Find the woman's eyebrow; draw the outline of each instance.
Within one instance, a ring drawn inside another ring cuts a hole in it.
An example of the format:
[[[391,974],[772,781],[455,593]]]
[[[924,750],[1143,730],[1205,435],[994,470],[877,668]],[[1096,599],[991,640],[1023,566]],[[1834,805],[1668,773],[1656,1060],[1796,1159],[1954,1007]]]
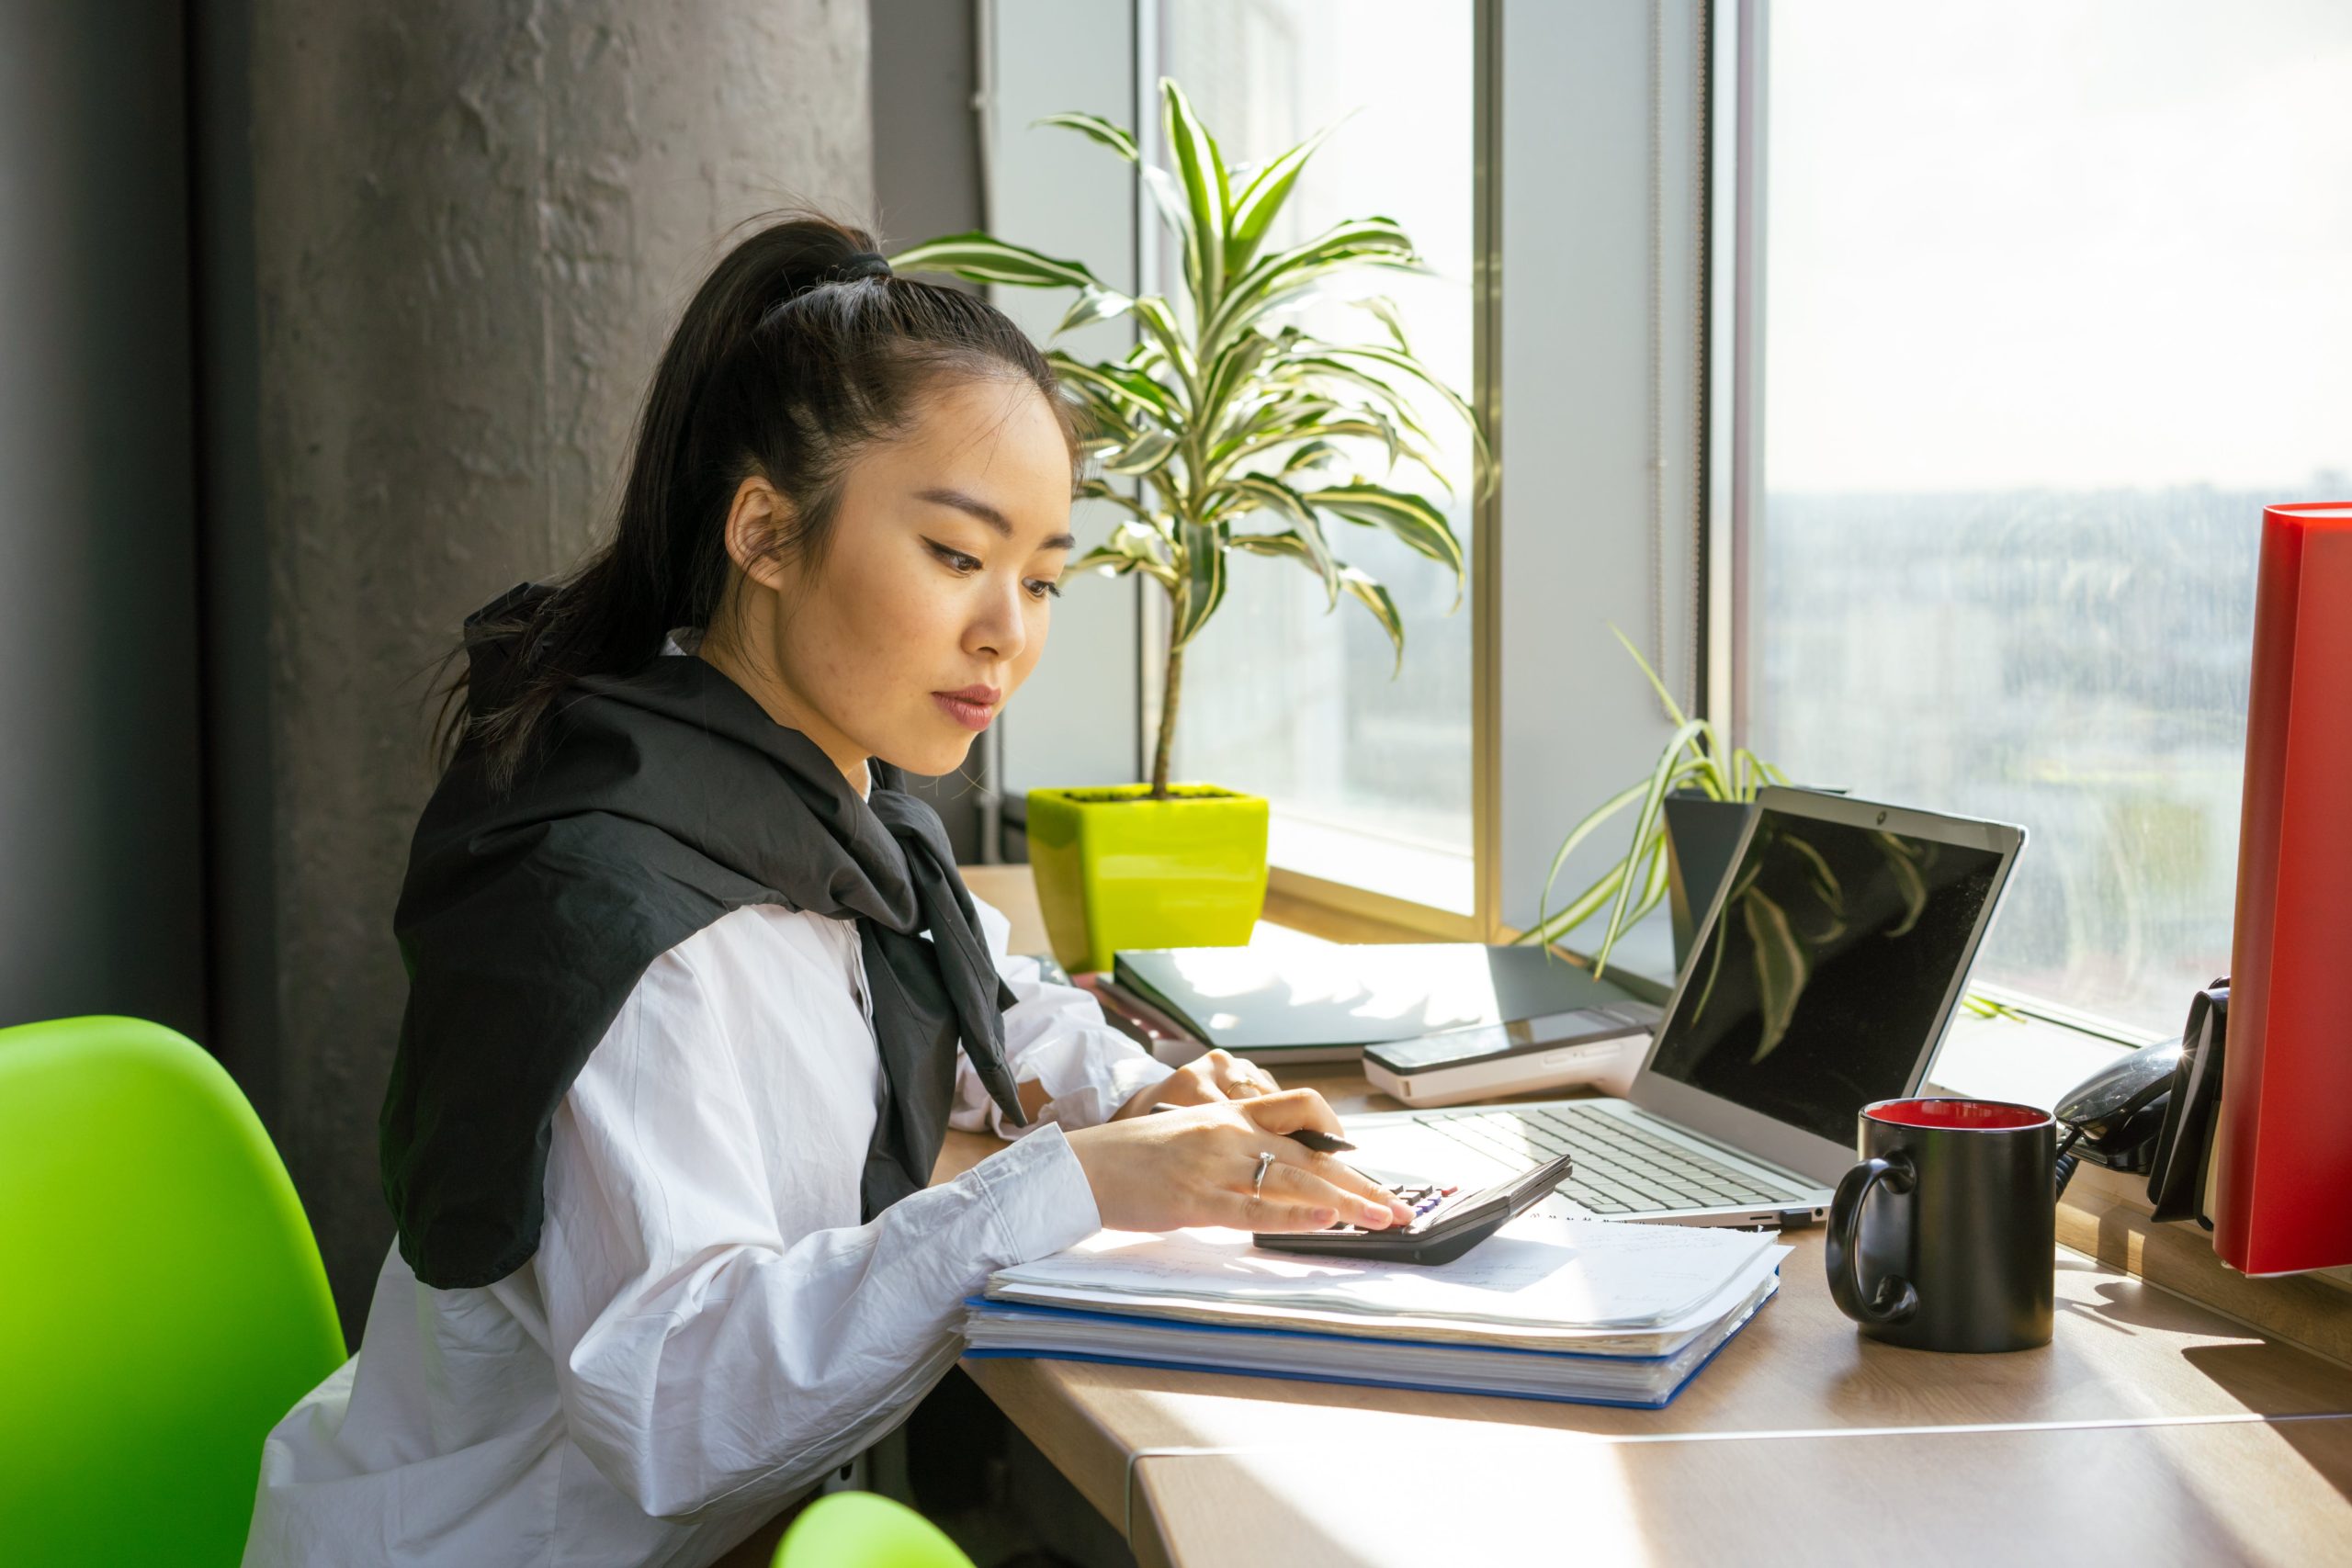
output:
[[[986,502],[953,488],[933,487],[917,491],[917,498],[959,510],[976,518],[1007,538],[1012,537],[1015,531],[1012,523],[999,511]],[[1068,549],[1075,547],[1075,536],[1066,532],[1045,540],[1039,547],[1043,549]]]

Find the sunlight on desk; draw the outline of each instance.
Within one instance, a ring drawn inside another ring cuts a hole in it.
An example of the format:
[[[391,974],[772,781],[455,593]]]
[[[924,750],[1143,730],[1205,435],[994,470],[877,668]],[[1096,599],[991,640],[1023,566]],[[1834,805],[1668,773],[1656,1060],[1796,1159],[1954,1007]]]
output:
[[[1863,1339],[1828,1298],[1818,1230],[1791,1232],[1780,1293],[1670,1404],[1652,1411],[1067,1361],[966,1360],[966,1370],[1107,1520],[1126,1531],[1140,1563],[1197,1567],[1280,1560],[1284,1566],[1528,1562],[1974,1562],[2012,1559],[2075,1538],[2086,1497],[2102,1497],[2095,1556],[2116,1561],[2307,1562],[2352,1557],[2352,1371],[2062,1246],[2056,1266],[2057,1333],[2046,1348],[1992,1356],[1935,1355]],[[2036,1025],[1962,1020],[1933,1078],[1952,1089],[2010,1071],[2051,1043]],[[1341,1114],[1396,1108],[1347,1063],[1275,1067],[1285,1083],[1318,1089]],[[1035,908],[1025,866],[975,871],[974,889],[1014,917]],[[1324,942],[1261,921],[1251,946],[1311,965]],[[955,1133],[940,1163],[944,1176],[986,1157],[993,1140]],[[2041,1076],[2071,1082],[2080,1063],[2068,1057]]]

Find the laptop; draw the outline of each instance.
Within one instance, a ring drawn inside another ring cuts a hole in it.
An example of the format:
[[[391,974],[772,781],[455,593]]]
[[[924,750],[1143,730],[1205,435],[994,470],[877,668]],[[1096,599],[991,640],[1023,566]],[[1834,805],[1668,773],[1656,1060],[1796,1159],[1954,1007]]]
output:
[[[1625,1096],[1350,1116],[1352,1160],[1377,1176],[1486,1185],[1569,1151],[1575,1174],[1534,1212],[1559,1215],[1729,1226],[1789,1226],[1822,1220],[1838,1179],[1854,1161],[1857,1113],[1866,1104],[1918,1091],[2027,837],[2021,828],[1795,789],[1763,788],[1725,878]]]

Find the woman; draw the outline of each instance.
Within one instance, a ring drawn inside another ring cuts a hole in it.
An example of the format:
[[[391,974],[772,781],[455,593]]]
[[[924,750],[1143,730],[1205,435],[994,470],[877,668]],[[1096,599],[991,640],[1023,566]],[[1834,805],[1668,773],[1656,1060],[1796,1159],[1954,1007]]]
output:
[[[959,1303],[991,1272],[1112,1227],[1383,1225],[1406,1214],[1369,1180],[1282,1134],[1339,1125],[1326,1104],[1218,1054],[1173,1074],[1106,1027],[1091,998],[1006,954],[1007,922],[965,892],[935,814],[899,788],[900,773],[947,774],[1036,665],[1067,553],[1077,444],[1049,366],[1009,319],[968,295],[893,276],[865,232],[804,217],[757,231],[725,257],[692,299],[655,374],[638,432],[615,537],[561,583],[520,586],[469,617],[437,787],[418,827],[395,923],[412,987],[382,1122],[383,1178],[400,1230],[375,1287],[362,1349],[284,1418],[266,1442],[248,1563],[695,1564],[755,1558],[817,1481],[896,1425],[956,1357]],[[1014,1140],[960,1178],[927,1185],[947,1124]]]

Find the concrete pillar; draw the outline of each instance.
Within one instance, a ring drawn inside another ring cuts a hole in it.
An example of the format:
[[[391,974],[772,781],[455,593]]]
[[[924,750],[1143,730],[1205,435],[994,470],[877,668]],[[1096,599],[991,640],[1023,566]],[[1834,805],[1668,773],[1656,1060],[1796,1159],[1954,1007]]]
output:
[[[376,1121],[406,986],[390,924],[409,838],[433,779],[425,759],[430,666],[455,642],[462,615],[513,581],[562,570],[607,530],[628,427],[665,332],[735,223],[796,198],[862,220],[872,205],[867,17],[863,0],[710,0],[651,6],[616,0],[252,1],[250,39],[259,493],[268,565],[266,780],[275,823],[275,1132],[306,1203],[354,1340],[392,1226],[378,1189]]]

